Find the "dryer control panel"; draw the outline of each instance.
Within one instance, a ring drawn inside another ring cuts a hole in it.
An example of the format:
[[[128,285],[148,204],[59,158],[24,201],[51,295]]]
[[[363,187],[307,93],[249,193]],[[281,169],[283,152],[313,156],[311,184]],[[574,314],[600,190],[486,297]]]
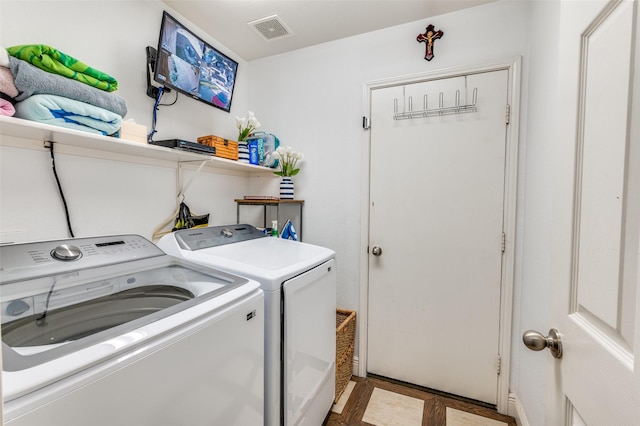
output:
[[[175,237],[179,245],[183,249],[193,251],[222,245],[244,241],[259,238],[267,237],[267,235],[253,226],[245,224],[236,225],[216,226],[203,228],[179,230],[174,232]]]

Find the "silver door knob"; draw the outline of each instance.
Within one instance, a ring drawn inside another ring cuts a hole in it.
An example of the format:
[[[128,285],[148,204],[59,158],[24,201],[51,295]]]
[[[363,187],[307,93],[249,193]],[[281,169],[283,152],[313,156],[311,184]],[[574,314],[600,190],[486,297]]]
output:
[[[382,248],[377,246],[374,246],[372,249],[372,254],[375,256],[380,256],[382,253]]]
[[[526,331],[523,335],[523,343],[530,349],[536,351],[540,351],[546,348],[549,348],[553,357],[560,359],[562,356],[562,342],[558,330],[553,328],[549,330],[549,335],[545,336],[538,332],[533,330]]]

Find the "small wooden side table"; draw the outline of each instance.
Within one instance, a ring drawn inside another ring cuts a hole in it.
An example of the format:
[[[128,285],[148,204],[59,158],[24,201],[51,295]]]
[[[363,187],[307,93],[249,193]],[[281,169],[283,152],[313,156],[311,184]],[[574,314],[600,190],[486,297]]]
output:
[[[299,229],[296,227],[299,242],[302,241],[303,213],[304,200],[288,200],[282,199],[278,200],[264,199],[235,199],[237,206],[237,223],[240,224],[240,210],[241,206],[263,206],[263,227],[267,228],[267,207],[275,207],[276,211],[276,217],[278,221],[279,234],[284,224],[280,219],[280,206],[289,205],[296,205],[299,209]]]

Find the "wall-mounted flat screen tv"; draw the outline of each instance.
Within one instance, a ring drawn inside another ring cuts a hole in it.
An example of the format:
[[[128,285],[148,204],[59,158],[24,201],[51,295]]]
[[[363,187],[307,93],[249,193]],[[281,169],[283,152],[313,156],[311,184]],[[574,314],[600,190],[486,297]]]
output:
[[[165,11],[163,15],[160,32],[154,75],[154,80],[163,85],[198,100],[228,112],[230,111],[237,71],[238,63],[220,52],[205,42],[181,24]]]

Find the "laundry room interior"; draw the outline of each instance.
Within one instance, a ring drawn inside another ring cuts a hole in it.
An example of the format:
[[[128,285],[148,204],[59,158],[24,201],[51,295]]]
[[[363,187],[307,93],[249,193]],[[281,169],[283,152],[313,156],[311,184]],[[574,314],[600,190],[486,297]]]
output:
[[[587,424],[598,424],[584,408],[588,397],[569,387],[560,403],[549,395],[563,364],[577,350],[565,344],[567,359],[552,356],[550,338],[534,341],[542,346],[533,351],[522,342],[525,331],[554,329],[565,295],[557,301],[558,253],[557,189],[558,159],[576,158],[561,141],[561,119],[568,108],[561,82],[578,80],[578,70],[568,77],[562,73],[564,23],[570,20],[572,0],[476,0],[447,10],[446,1],[433,1],[436,12],[361,33],[337,36],[317,44],[277,52],[278,45],[305,33],[288,22],[291,37],[266,42],[257,33],[252,48],[240,53],[208,32],[205,12],[229,2],[164,0],[124,1],[1,0],[0,5],[0,44],[3,49],[23,45],[47,45],[117,79],[117,96],[127,101],[122,123],[144,127],[144,140],[131,142],[121,138],[79,132],[44,124],[24,124],[24,119],[0,116],[0,245],[70,239],[108,236],[135,235],[157,244],[167,254],[181,257],[193,240],[186,234],[168,242],[182,202],[193,216],[208,216],[206,226],[220,233],[242,223],[283,233],[288,219],[297,243],[329,249],[311,254],[335,282],[335,309],[355,313],[349,391],[363,385],[365,377],[390,380],[480,404],[508,425],[553,425],[569,399]],[[148,47],[157,48],[163,14],[169,14],[195,36],[237,64],[228,111],[170,89],[157,99],[149,95]],[[208,134],[239,141],[238,119],[252,116],[260,122],[259,130],[277,137],[279,145],[300,154],[294,179],[295,200],[282,199],[278,168],[218,161],[205,153],[181,152],[147,143],[148,132],[157,140],[195,141]],[[390,15],[408,1],[298,1],[239,1],[257,19],[276,14],[287,23],[287,14],[341,3],[348,12],[370,6],[385,7]],[[622,336],[640,336],[640,323],[631,306],[638,297],[637,245],[617,254],[628,259],[620,294],[622,312],[606,330],[621,330]],[[600,50],[622,51],[626,61],[628,99],[616,116],[637,119],[640,31],[630,31],[628,48],[612,42]],[[638,121],[620,124],[624,128],[620,183],[627,195],[638,181]],[[632,29],[638,20],[638,0],[592,1],[612,16],[622,7]],[[630,410],[640,410],[640,374],[634,373]],[[258,260],[264,270],[280,268],[277,250]],[[407,360],[414,355],[395,339],[420,343],[421,360]],[[326,424],[360,424],[338,419],[329,406],[321,415]],[[430,424],[420,416],[416,423],[368,420],[363,407],[362,424]],[[640,227],[626,225],[633,236],[610,243],[632,247]],[[637,196],[620,207],[624,218],[637,210]],[[501,145],[486,149],[482,134],[498,135]],[[286,406],[270,414],[290,425]],[[429,128],[429,110],[444,124]],[[251,272],[225,271],[259,282]],[[271,405],[266,385],[259,407]],[[487,277],[486,287],[475,286],[480,276]],[[425,140],[425,150],[411,143],[417,139]],[[336,14],[337,28],[349,26]],[[320,330],[309,320],[309,334]],[[217,368],[225,369],[224,361],[217,357]],[[435,142],[452,141],[446,149]],[[3,364],[8,352],[3,341]],[[391,133],[399,125],[405,133]]]

